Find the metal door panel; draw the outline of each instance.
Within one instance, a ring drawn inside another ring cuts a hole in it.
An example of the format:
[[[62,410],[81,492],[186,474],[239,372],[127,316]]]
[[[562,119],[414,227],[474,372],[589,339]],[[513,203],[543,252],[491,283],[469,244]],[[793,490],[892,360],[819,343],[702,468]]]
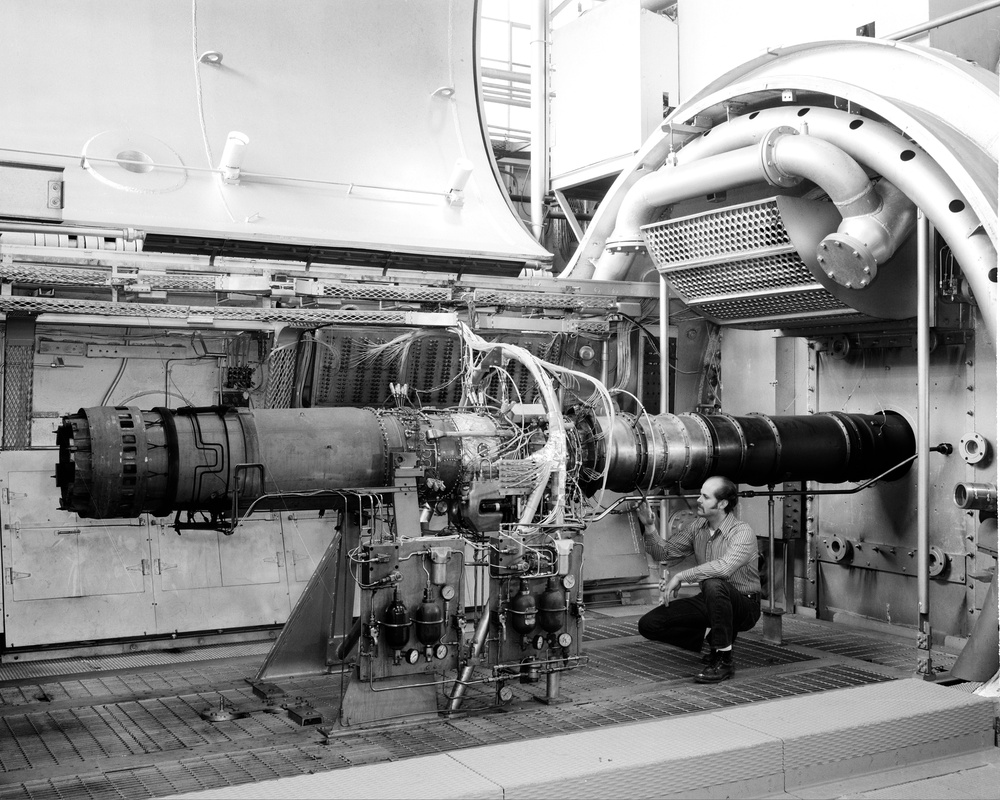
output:
[[[22,528],[12,534],[4,557],[9,556],[10,581],[12,601],[128,594],[141,594],[150,587],[145,579],[150,567],[148,542],[145,530],[134,527],[108,526],[104,528],[71,529]]]
[[[335,532],[337,521],[337,514],[327,514],[322,516],[316,511],[298,511],[281,515],[281,528],[283,533],[286,561],[286,570],[293,606],[298,595],[315,570]]]
[[[106,527],[109,521],[94,519],[81,519],[76,513],[59,510],[59,493],[53,477],[57,455],[54,451],[12,452],[2,473],[5,480],[3,488],[3,503],[10,506],[10,521],[4,520],[9,524],[16,524],[21,527],[75,529],[86,527]],[[143,522],[137,519],[120,519],[109,522],[115,527],[143,527]]]
[[[222,559],[222,577],[224,586],[236,586],[278,583],[282,578],[285,558],[280,531],[274,515],[269,514],[263,519],[251,519],[241,524],[231,536],[219,535],[219,546]]]
[[[148,532],[144,521],[92,521],[82,526],[76,515],[58,510],[58,492],[52,479],[54,456],[50,451],[9,451],[0,455],[2,538],[3,591],[6,641],[8,648],[144,635],[153,629],[151,563]]]
[[[158,591],[171,592],[222,586],[222,566],[218,532],[207,530],[186,531],[180,536],[161,519],[155,525],[157,546],[153,569]]]
[[[170,527],[171,519],[157,519],[154,524],[153,577],[156,598],[155,627],[158,633],[215,630],[283,623],[290,611],[287,583],[284,577],[284,555],[279,527],[269,514],[264,518],[243,523],[231,537],[215,531],[186,531],[180,536]]]

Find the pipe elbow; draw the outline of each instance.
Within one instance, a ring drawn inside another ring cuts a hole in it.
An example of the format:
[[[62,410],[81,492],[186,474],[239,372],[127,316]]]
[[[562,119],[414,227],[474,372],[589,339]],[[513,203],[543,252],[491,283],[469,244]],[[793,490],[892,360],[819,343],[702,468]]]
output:
[[[916,207],[897,187],[885,180],[874,183],[855,159],[832,143],[782,127],[772,131],[762,142],[762,152],[771,182],[780,186],[793,175],[808,178],[826,191],[843,217],[837,231],[824,238],[817,249],[817,261],[828,277],[846,288],[864,289],[876,278],[878,267],[890,258],[913,229],[916,218]]]
[[[820,266],[832,280],[847,288],[864,289],[876,278],[879,266],[891,258],[905,239],[913,230],[916,220],[916,207],[901,191],[886,180],[882,180],[873,187],[873,193],[879,200],[878,206],[871,212],[845,216],[837,231],[824,238],[818,246],[817,257]]]

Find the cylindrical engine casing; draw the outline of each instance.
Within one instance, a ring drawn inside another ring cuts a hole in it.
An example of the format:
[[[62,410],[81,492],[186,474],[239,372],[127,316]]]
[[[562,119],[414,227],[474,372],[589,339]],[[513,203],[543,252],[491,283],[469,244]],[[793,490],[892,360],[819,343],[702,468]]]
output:
[[[334,505],[336,491],[390,486],[399,455],[411,452],[447,493],[474,472],[479,482],[497,477],[491,471],[505,448],[501,420],[487,413],[403,409],[331,408],[257,410],[221,408],[140,411],[132,407],[87,408],[64,418],[57,435],[60,452],[56,475],[63,509],[91,518],[133,517],[146,512],[161,516],[176,511],[226,512],[236,501],[241,508],[326,508]],[[902,415],[891,412],[875,415],[830,412],[806,416],[667,414],[655,416],[578,417],[568,462],[578,462],[583,490],[593,493],[603,485],[613,491],[627,492],[639,487],[659,489],[677,485],[691,489],[711,475],[722,475],[742,484],[767,485],[806,480],[833,483],[904,474],[915,451],[914,433]]]
[[[391,484],[394,455],[416,451],[448,488],[460,478],[465,452],[484,443],[488,452],[497,452],[496,423],[488,417],[474,413],[428,412],[406,415],[350,407],[260,410],[215,408],[140,411],[134,408],[87,408],[65,418],[56,436],[61,452],[56,474],[63,508],[90,518],[134,517],[147,512],[160,516],[179,510],[226,511],[236,495],[243,506],[266,495],[282,496],[274,502],[284,508],[325,508],[331,499],[321,493],[333,490],[378,487]],[[428,443],[426,432],[432,426],[446,432],[475,430],[476,436],[442,437]],[[269,508],[266,499],[257,508]]]
[[[580,437],[589,474],[602,477],[583,482],[586,490],[593,492],[602,486],[607,471],[606,489],[625,493],[637,487],[652,489],[678,484],[686,488],[696,488],[709,476],[722,475],[738,483],[753,485],[776,485],[786,481],[805,480],[834,483],[872,478],[890,472],[886,479],[897,479],[909,469],[909,463],[892,470],[915,454],[915,439],[909,423],[900,415],[892,412],[875,415],[832,412],[803,416],[770,416],[759,414],[736,417],[725,414],[665,414],[657,416],[618,414],[612,426],[607,418],[593,418],[580,424],[592,426],[589,434]]]

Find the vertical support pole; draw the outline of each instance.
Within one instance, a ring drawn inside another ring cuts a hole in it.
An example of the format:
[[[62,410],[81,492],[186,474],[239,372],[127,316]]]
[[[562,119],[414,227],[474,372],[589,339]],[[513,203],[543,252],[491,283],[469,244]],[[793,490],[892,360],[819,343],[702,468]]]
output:
[[[930,423],[929,390],[930,318],[931,288],[934,273],[927,218],[918,208],[917,224],[917,367],[918,405],[916,446],[917,457],[918,623],[917,647],[918,651],[917,674],[928,680],[932,679],[931,640],[931,629],[929,607],[929,461],[929,427]]]
[[[670,351],[669,314],[669,287],[665,276],[660,272],[659,277],[659,329],[660,351],[660,414],[670,414],[669,382],[669,355]],[[660,535],[664,540],[667,536],[667,525],[669,517],[669,508],[668,501],[664,500],[660,502],[659,520],[660,524]]]
[[[537,241],[541,241],[543,231],[544,199],[548,186],[548,45],[549,30],[548,0],[535,0],[535,6],[531,34],[532,61],[531,66],[531,111],[532,121],[530,162],[531,178],[530,209],[532,233]]]
[[[774,519],[775,499],[773,493],[775,486],[769,484],[768,509],[768,599],[767,608],[762,610],[763,626],[762,632],[764,640],[778,645],[782,644],[782,617],[784,610],[775,606],[775,598],[777,583],[775,572],[775,523]]]
[[[804,604],[819,616],[820,573],[819,569],[816,544],[818,535],[818,498],[813,495],[803,495],[804,503],[806,545],[805,550],[805,567],[806,581],[804,585]],[[818,407],[819,361],[815,342],[809,342],[807,349],[807,395],[806,414],[815,414]],[[804,490],[809,484],[803,484]]]

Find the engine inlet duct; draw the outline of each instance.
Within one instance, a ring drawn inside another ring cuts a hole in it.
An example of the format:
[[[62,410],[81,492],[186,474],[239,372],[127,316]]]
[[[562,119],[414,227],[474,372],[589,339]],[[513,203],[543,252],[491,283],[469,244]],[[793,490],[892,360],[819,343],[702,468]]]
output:
[[[133,407],[95,407],[65,416],[58,430],[59,461],[55,470],[63,508],[86,518],[125,518],[147,513],[162,516],[177,511],[227,512],[236,498],[241,507],[319,509],[333,506],[332,491],[392,486],[394,470],[406,453],[425,470],[421,492],[433,491],[438,498],[467,489],[469,485],[489,483],[494,496],[524,493],[523,468],[544,444],[540,430],[528,435],[500,416],[485,412],[396,409],[323,408],[256,410],[215,407],[142,411]],[[571,414],[571,461],[578,465],[580,486],[590,494],[603,487],[614,491],[699,485],[706,476],[717,473],[754,486],[793,480],[839,482],[877,477],[914,455],[916,442],[909,424],[898,414],[863,415],[834,412],[807,416],[774,417],[689,414],[607,418],[584,413]],[[904,474],[909,464],[887,476],[892,479]]]

